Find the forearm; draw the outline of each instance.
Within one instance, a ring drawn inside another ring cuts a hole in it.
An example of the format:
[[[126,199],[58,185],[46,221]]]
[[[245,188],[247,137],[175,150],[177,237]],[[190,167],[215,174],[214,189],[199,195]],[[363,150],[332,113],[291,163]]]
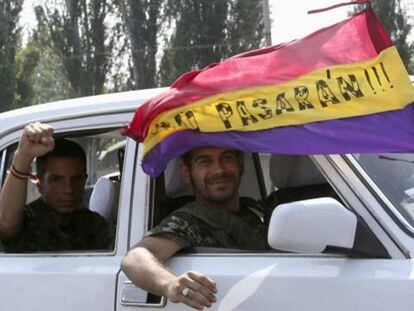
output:
[[[0,194],[0,233],[3,238],[9,239],[19,234],[23,220],[24,208],[26,202],[27,192],[27,180],[17,178],[10,173],[9,173],[6,178],[5,182]],[[23,159],[17,155],[13,158],[13,164],[20,172],[28,172],[30,167],[31,159]]]
[[[173,273],[156,258],[149,250],[144,247],[136,247],[129,252],[122,262],[122,270],[135,285],[149,292],[162,296],[166,296],[167,286],[172,280],[176,278],[175,274]]]
[[[181,302],[197,310],[202,310],[206,307],[211,307],[212,303],[216,302],[215,294],[217,290],[216,284],[213,280],[206,276],[194,271],[189,271],[179,276],[177,276],[162,263],[182,248],[182,245],[164,236],[151,236],[143,239],[136,247],[129,251],[122,263],[122,269],[134,284],[143,289],[155,294],[166,297],[171,301],[175,303]]]

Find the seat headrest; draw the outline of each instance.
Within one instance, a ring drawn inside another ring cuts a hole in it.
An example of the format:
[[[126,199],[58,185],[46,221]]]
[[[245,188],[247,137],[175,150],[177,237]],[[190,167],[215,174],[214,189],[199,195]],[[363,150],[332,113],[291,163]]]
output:
[[[109,176],[103,176],[98,179],[95,185],[92,192],[89,203],[89,208],[90,210],[98,213],[106,219],[111,222],[116,222],[117,210],[119,191],[119,183],[110,179]]]
[[[170,197],[177,197],[187,195],[193,195],[192,185],[183,181],[181,175],[181,170],[180,168],[182,163],[180,158],[177,158],[170,161],[167,166],[164,172],[165,187],[166,189],[166,195]]]
[[[279,189],[282,188],[298,187],[316,184],[322,184],[327,182],[318,169],[309,157],[304,155],[287,155],[275,154],[271,156],[270,163],[270,176],[273,186]]]

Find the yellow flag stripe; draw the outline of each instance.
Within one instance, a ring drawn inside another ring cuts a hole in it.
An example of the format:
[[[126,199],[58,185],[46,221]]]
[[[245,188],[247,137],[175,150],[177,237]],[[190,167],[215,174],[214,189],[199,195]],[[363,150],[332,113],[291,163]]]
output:
[[[263,130],[278,127],[304,124],[314,122],[359,116],[400,109],[414,101],[414,89],[409,79],[408,75],[395,47],[391,47],[381,52],[379,56],[371,60],[357,63],[333,66],[315,71],[283,84],[247,88],[231,92],[218,94],[162,113],[151,123],[148,134],[144,142],[144,154],[151,150],[154,146],[174,132],[191,129],[203,132],[248,131]]]

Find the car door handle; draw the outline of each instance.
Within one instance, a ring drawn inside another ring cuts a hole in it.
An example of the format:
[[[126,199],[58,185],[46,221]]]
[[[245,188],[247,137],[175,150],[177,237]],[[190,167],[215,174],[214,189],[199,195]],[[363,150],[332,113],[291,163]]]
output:
[[[165,306],[166,302],[166,298],[163,296],[158,296],[147,292],[137,287],[130,281],[125,281],[122,286],[121,293],[121,299],[120,303],[125,306],[148,307],[161,308]]]

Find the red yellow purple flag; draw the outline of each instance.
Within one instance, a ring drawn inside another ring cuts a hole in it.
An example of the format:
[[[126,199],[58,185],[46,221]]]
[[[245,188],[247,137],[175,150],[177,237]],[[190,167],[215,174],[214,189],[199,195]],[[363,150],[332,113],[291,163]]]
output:
[[[283,44],[241,54],[230,58],[201,70],[188,72],[179,78],[168,91],[139,106],[126,134],[144,144],[143,170],[154,177],[161,172],[169,160],[193,148],[203,146],[215,146],[240,149],[245,151],[293,154],[315,154],[365,152],[405,152],[414,150],[414,89],[395,47],[370,7],[344,21],[316,32],[302,39]]]

